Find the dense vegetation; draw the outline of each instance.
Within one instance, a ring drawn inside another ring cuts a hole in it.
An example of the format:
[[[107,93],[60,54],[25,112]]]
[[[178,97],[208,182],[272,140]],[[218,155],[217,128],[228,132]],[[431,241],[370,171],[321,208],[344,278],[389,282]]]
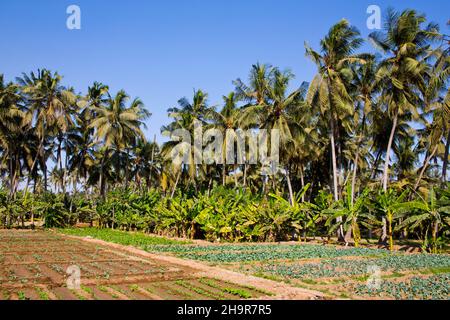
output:
[[[318,52],[306,44],[306,54],[317,66],[317,76],[290,93],[292,72],[259,63],[252,66],[248,83],[238,78],[234,83],[237,89],[224,97],[223,107],[219,110],[209,105],[205,91],[195,91],[191,102],[186,97],[179,100],[179,106],[167,111],[173,121],[161,129],[164,134],[183,128],[193,133],[195,120],[224,132],[228,129],[279,129],[281,137],[280,163],[274,175],[260,175],[264,165],[240,165],[194,164],[174,165],[171,154],[175,141],[159,145],[146,139],[142,130],[150,114],[139,99],[130,100],[124,91],[113,94],[106,85],[95,82],[84,95],[75,93],[75,88],[63,86],[61,76],[46,69],[24,74],[9,84],[0,76],[0,170],[2,189],[0,193],[0,222],[6,226],[25,225],[25,221],[43,217],[46,227],[74,225],[77,221],[98,222],[99,226],[213,240],[240,241],[279,240],[311,236],[327,236],[337,234],[340,241],[347,242],[352,238],[357,247],[362,237],[378,236],[381,242],[393,244],[394,238],[421,239],[426,250],[436,251],[450,235],[450,200],[447,175],[450,143],[449,37],[415,11],[407,10],[401,13],[389,11],[384,30],[368,36],[379,53],[357,52],[364,42],[357,29],[344,20],[337,23],[322,40]]]
[[[86,237],[90,237],[106,241],[129,246],[134,246],[144,248],[148,246],[159,245],[177,245],[188,244],[191,242],[185,241],[180,241],[166,238],[162,237],[152,236],[145,234],[137,232],[135,233],[131,233],[123,231],[109,229],[89,228],[69,228],[65,229],[60,229],[59,231],[64,234],[73,236]]]

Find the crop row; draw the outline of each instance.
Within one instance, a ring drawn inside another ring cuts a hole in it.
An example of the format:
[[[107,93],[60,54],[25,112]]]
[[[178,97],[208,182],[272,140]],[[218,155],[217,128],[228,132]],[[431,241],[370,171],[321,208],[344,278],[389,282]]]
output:
[[[379,258],[372,258],[355,260],[341,259],[329,259],[314,263],[300,264],[292,264],[288,265],[272,263],[254,266],[252,271],[256,273],[270,274],[290,278],[306,278],[310,279],[317,278],[328,278],[359,275],[370,273],[370,268],[374,266],[380,268],[380,271],[415,270],[428,269],[450,269],[450,256],[446,255],[438,255],[417,254],[413,255],[398,255],[386,256]]]
[[[408,281],[396,282],[383,280],[378,287],[369,287],[365,285],[357,285],[354,289],[357,294],[362,296],[381,297],[389,297],[397,299],[406,299],[411,300],[415,299],[428,300],[450,300],[450,273],[444,273],[446,274],[434,275],[427,278],[419,277],[413,277]]]
[[[278,259],[294,259],[317,258],[330,258],[350,256],[382,256],[387,254],[386,251],[376,249],[358,248],[340,249],[333,247],[314,245],[232,245],[228,246],[147,246],[146,250],[152,252],[168,252],[173,253],[183,258],[213,262],[234,262],[257,261],[262,261]]]

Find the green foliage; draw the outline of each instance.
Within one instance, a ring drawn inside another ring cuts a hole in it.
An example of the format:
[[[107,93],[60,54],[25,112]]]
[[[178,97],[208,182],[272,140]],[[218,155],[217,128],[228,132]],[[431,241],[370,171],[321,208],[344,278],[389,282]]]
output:
[[[310,245],[283,245],[273,244],[267,245],[249,244],[247,245],[243,244],[241,245],[201,246],[150,246],[145,249],[150,252],[171,252],[181,257],[196,260],[206,261],[216,263],[240,262],[253,261],[271,261],[279,259],[288,260],[314,258],[330,258],[352,256],[382,256],[386,254],[386,251],[377,249],[357,248],[342,249],[330,246]]]
[[[363,285],[357,285],[354,289],[357,294],[369,296],[388,296],[397,299],[406,299],[411,300],[415,299],[426,300],[448,300],[450,296],[448,288],[448,284],[450,280],[450,273],[432,276],[427,278],[419,277],[413,277],[405,281],[400,282],[388,281],[383,281],[379,288],[369,288]]]
[[[90,237],[106,241],[124,245],[130,245],[144,248],[148,246],[157,245],[179,245],[186,244],[189,242],[183,241],[172,240],[161,237],[150,236],[142,233],[132,233],[121,231],[108,229],[88,228],[75,228],[71,229],[63,229],[59,231],[63,233],[69,235],[85,237],[89,236]]]
[[[81,222],[100,227],[129,231],[139,231],[167,236],[191,239],[203,239],[219,242],[238,242],[298,240],[302,236],[305,240],[309,236],[332,236],[340,226],[353,238],[355,246],[359,246],[363,228],[376,231],[381,225],[381,217],[387,217],[392,248],[394,233],[408,232],[423,240],[425,249],[436,253],[438,248],[443,249],[449,238],[449,198],[447,189],[432,189],[426,194],[417,194],[406,190],[399,195],[395,190],[391,189],[386,192],[372,192],[366,189],[352,199],[350,186],[347,186],[343,200],[333,202],[332,195],[322,190],[311,202],[302,200],[310,187],[309,183],[289,201],[282,193],[270,193],[266,196],[242,189],[231,190],[223,187],[217,187],[207,192],[178,194],[173,197],[164,196],[160,191],[154,189],[143,192],[119,189],[107,193],[105,197],[89,198],[84,194],[70,195],[48,193],[24,196],[18,192],[13,199],[5,192],[0,192],[0,220],[3,226],[22,225],[22,221],[28,220],[33,217],[34,222],[42,221],[44,227],[53,228],[69,227]]]

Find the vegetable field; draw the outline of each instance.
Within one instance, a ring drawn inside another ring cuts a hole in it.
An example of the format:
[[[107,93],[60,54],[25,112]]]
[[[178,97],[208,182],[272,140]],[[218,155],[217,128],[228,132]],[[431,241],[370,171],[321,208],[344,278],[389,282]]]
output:
[[[299,287],[321,291],[329,298],[372,299],[422,299],[445,300],[450,299],[450,255],[391,253],[385,250],[361,248],[346,248],[331,246],[300,244],[253,244],[251,245],[180,246],[179,245],[166,247],[158,245],[147,246],[146,250],[154,252],[163,252],[184,258],[206,262],[213,265],[218,265],[233,270],[287,283]]]
[[[272,292],[249,285],[247,281],[237,284],[222,277],[210,277],[207,269],[200,269],[183,264],[172,263],[166,260],[155,259],[107,246],[46,231],[0,231],[0,299],[13,300],[88,300],[97,299],[101,300],[154,299],[196,300],[221,299],[252,299],[273,296]],[[73,281],[77,279],[76,269],[79,268],[79,282]],[[163,239],[156,242],[163,243]]]
[[[106,299],[163,299],[192,300],[265,299],[272,298],[295,299],[420,299],[450,300],[450,254],[414,254],[375,249],[298,243],[260,244],[197,244],[137,233],[87,228],[60,230],[59,233],[48,231],[0,231],[0,299],[39,299],[43,300],[54,299]],[[80,268],[79,287],[70,287],[74,268]]]

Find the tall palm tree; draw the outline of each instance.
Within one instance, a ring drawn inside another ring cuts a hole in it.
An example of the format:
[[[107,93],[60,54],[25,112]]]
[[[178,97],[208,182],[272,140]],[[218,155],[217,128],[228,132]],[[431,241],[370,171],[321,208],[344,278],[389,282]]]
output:
[[[156,182],[162,171],[160,153],[160,149],[156,141],[150,142],[138,140],[134,150],[135,156],[134,165],[134,170],[132,174],[135,177],[136,183],[139,188],[142,184],[142,180],[145,179],[147,189],[151,189],[152,185],[157,185]]]
[[[315,51],[306,44],[306,54],[317,66],[318,72],[311,83],[307,98],[308,103],[316,108],[320,113],[324,123],[329,125],[328,134],[331,152],[331,157],[333,177],[333,190],[335,202],[339,200],[339,188],[337,166],[336,143],[335,137],[339,131],[338,123],[343,120],[349,115],[353,113],[352,100],[348,91],[348,85],[351,79],[352,73],[350,68],[352,64],[364,62],[363,56],[353,54],[363,43],[358,30],[350,25],[347,20],[342,20],[331,28],[328,34],[321,42],[321,52]],[[338,234],[340,241],[344,240],[343,230],[340,228]]]
[[[382,100],[392,121],[392,125],[386,151],[382,180],[383,190],[387,192],[389,176],[390,155],[397,127],[399,117],[408,112],[418,114],[417,106],[422,105],[421,96],[426,90],[426,86],[424,78],[428,68],[427,62],[423,60],[430,48],[429,40],[438,36],[434,25],[428,25],[425,29],[422,25],[426,22],[425,17],[412,10],[405,10],[400,14],[389,8],[384,32],[373,32],[368,37],[376,47],[384,52],[387,57],[380,63],[380,67],[377,73],[377,80],[382,88]],[[384,219],[383,233],[380,240],[384,243],[387,239],[386,220]]]
[[[213,108],[209,109],[206,115],[206,119],[211,120],[213,127],[221,131],[223,137],[226,137],[227,130],[237,130],[240,126],[242,114],[242,110],[237,107],[237,96],[235,92],[232,92],[225,96],[222,97],[224,104],[222,108],[219,112]],[[222,185],[225,186],[226,182],[226,160],[225,158],[227,150],[227,141],[225,138],[223,145],[222,155],[224,162],[222,165]],[[235,178],[237,178],[237,173],[235,169]],[[244,171],[246,171],[247,166],[245,165]],[[244,186],[245,184],[245,176],[244,178]]]
[[[22,121],[24,117],[23,111],[20,105],[22,99],[19,90],[18,86],[12,83],[5,83],[3,75],[0,75],[0,146],[3,157],[2,161],[8,162],[10,195],[13,196],[20,172],[20,145],[19,141],[21,141],[19,137],[21,133],[22,125]]]
[[[433,118],[430,127],[430,131],[428,149],[428,153],[416,184],[418,186],[427,167],[429,162],[438,152],[438,149],[441,145],[443,149],[441,153],[443,162],[442,173],[442,182],[446,183],[446,173],[447,169],[450,144],[450,88],[448,85],[450,78],[450,48],[444,49],[441,47],[434,51],[432,56],[435,57],[435,61],[427,77],[427,84],[425,113]],[[441,142],[441,138],[445,138],[445,144]]]
[[[22,86],[22,90],[27,101],[28,108],[26,118],[29,126],[34,129],[39,140],[39,144],[36,155],[31,165],[30,172],[33,172],[39,158],[41,162],[44,176],[44,190],[47,190],[47,158],[45,158],[45,143],[51,132],[52,128],[58,121],[60,116],[63,114],[67,104],[72,104],[75,99],[73,92],[65,89],[61,84],[62,77],[57,73],[53,73],[49,70],[43,69],[36,73],[32,72],[28,75],[24,73],[21,78],[17,78],[18,84]],[[25,192],[27,192],[31,176],[31,173],[26,182]]]
[[[375,79],[377,64],[376,60],[374,56],[369,56],[365,59],[365,63],[355,67],[353,71],[354,76],[352,84],[356,93],[356,97],[354,99],[356,102],[356,107],[355,114],[356,118],[355,129],[355,135],[357,136],[356,147],[356,153],[353,162],[353,171],[351,187],[351,202],[353,203],[354,199],[356,180],[363,141],[366,136],[366,121],[372,110],[377,90]],[[358,121],[361,117],[361,122]]]
[[[129,97],[123,90],[118,92],[115,96],[109,96],[107,103],[104,107],[92,106],[92,110],[96,114],[96,118],[90,123],[89,128],[95,129],[96,142],[102,142],[106,150],[103,159],[107,159],[113,146],[117,152],[126,148],[126,144],[137,138],[139,138],[145,141],[145,137],[141,127],[145,126],[143,121],[151,115],[144,107],[142,101],[138,99],[134,99],[129,106],[126,105]],[[103,175],[103,171],[104,161],[100,166],[100,191],[103,197],[105,193]]]
[[[333,188],[335,201],[339,200],[338,190],[339,190],[337,170],[335,136],[338,129],[336,126],[338,122],[348,115],[353,113],[352,102],[348,90],[348,83],[351,77],[351,71],[350,66],[356,62],[363,62],[362,57],[353,53],[361,46],[363,41],[358,30],[350,25],[347,20],[342,20],[331,28],[328,34],[321,42],[321,52],[315,51],[306,44],[306,54],[317,66],[318,72],[311,83],[307,98],[308,103],[317,108],[322,116],[325,122],[329,124],[329,139],[332,156],[333,176]]]
[[[421,104],[421,94],[426,91],[424,76],[427,71],[427,65],[423,58],[427,53],[430,47],[429,40],[437,37],[436,26],[430,23],[425,29],[422,25],[426,22],[425,16],[417,14],[415,10],[405,10],[401,14],[389,9],[384,32],[373,32],[368,37],[376,47],[384,52],[387,57],[381,62],[377,75],[377,80],[382,88],[382,99],[393,122],[387,146],[382,180],[383,190],[387,191],[389,172],[390,154],[395,135],[399,117],[408,111],[417,114],[417,106]]]
[[[174,120],[169,124],[162,127],[161,131],[163,135],[170,136],[175,130],[182,129],[186,130],[190,133],[191,139],[194,138],[195,123],[204,125],[206,124],[205,117],[211,111],[211,107],[208,104],[208,94],[200,90],[194,90],[192,102],[185,97],[177,101],[179,106],[168,109],[168,115]],[[196,178],[199,174],[195,163],[195,159],[200,156],[201,151],[195,146],[188,155],[188,164],[182,164],[177,172],[177,176],[174,191],[184,171],[183,168],[187,166],[188,170],[187,179],[197,188]],[[166,161],[170,161],[172,156],[172,152],[178,145],[178,141],[168,141],[163,146],[161,152]]]
[[[77,102],[77,112],[75,112],[74,116],[76,127],[71,133],[71,138],[68,142],[69,153],[71,156],[68,160],[69,167],[74,176],[73,179],[75,185],[74,188],[76,191],[76,186],[82,177],[86,188],[88,178],[88,174],[95,161],[94,156],[94,148],[96,144],[94,141],[94,133],[95,129],[90,127],[90,123],[96,118],[95,108],[101,108],[105,106],[108,100],[109,87],[99,82],[94,82],[93,85],[88,87],[86,96],[80,98]]]

